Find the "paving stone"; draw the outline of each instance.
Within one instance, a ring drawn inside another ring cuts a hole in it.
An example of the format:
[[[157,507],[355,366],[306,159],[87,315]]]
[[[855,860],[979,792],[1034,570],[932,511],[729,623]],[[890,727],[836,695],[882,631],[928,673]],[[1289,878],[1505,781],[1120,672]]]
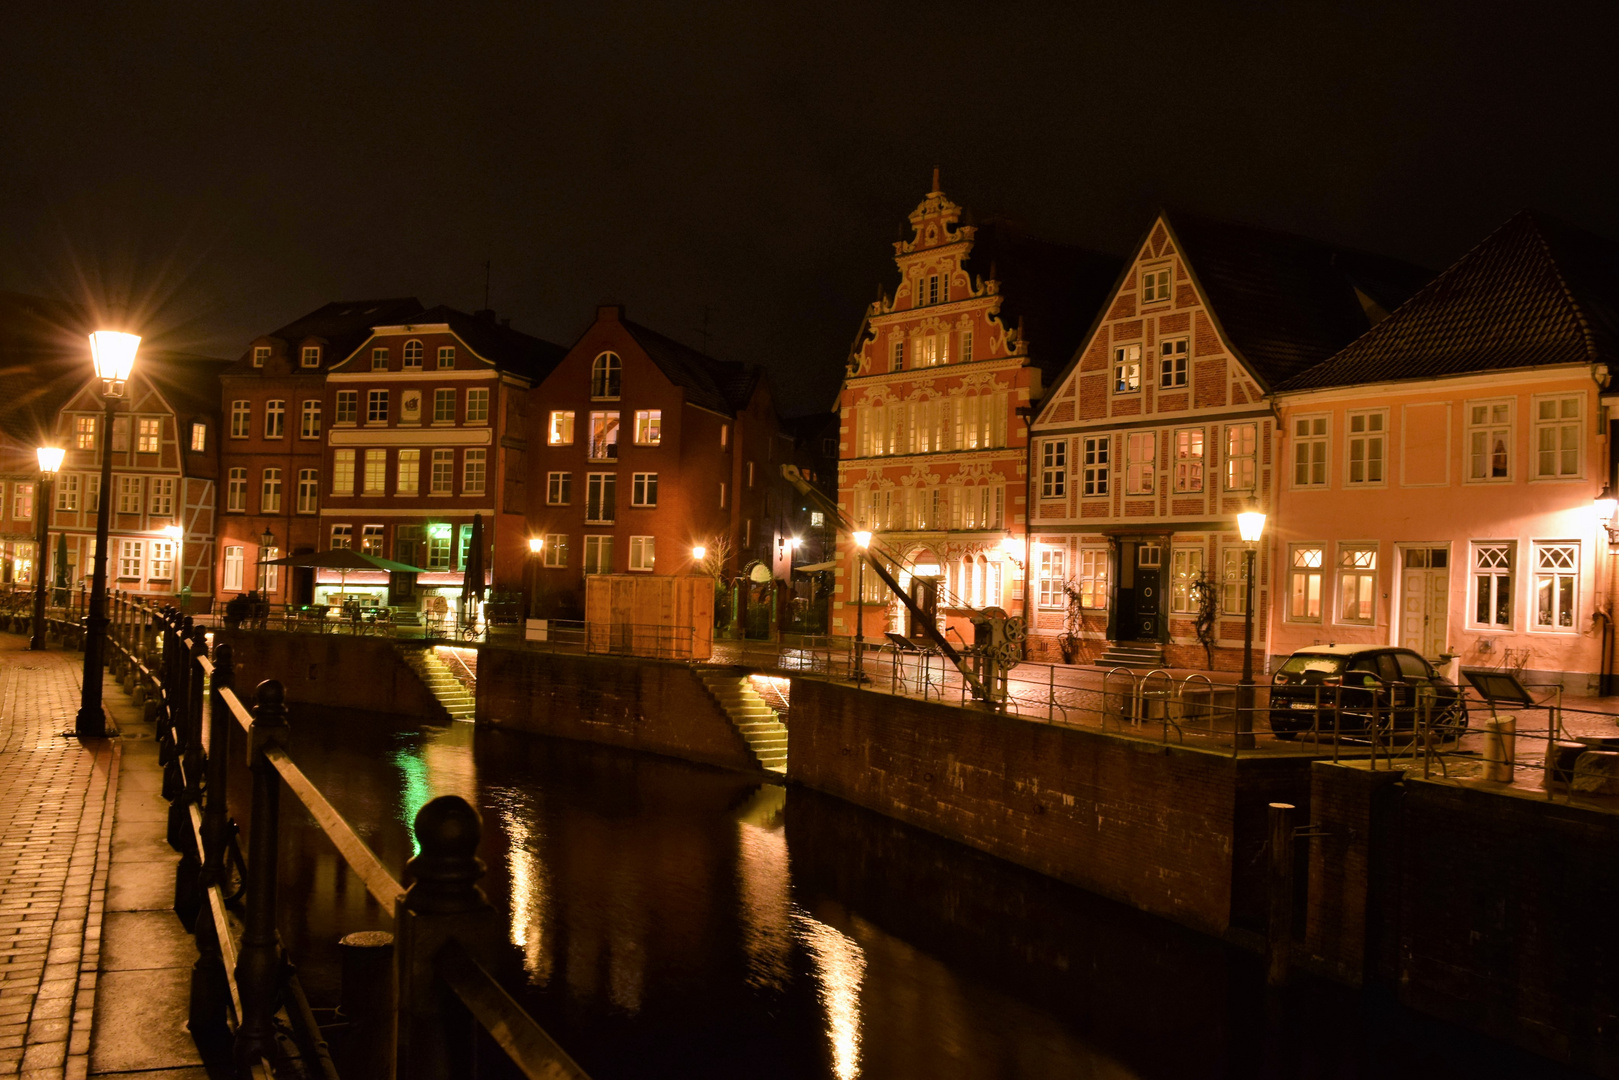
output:
[[[188,969],[158,969],[141,971],[103,972],[97,993],[96,1022],[91,1032],[90,1065],[92,1073],[109,1072],[125,1073],[140,1068],[172,1068],[203,1063],[186,1027],[190,973]]]
[[[111,912],[105,917],[100,966],[101,973],[127,970],[183,967],[189,970],[197,955],[193,940],[175,915],[168,911],[141,911],[137,912]]]

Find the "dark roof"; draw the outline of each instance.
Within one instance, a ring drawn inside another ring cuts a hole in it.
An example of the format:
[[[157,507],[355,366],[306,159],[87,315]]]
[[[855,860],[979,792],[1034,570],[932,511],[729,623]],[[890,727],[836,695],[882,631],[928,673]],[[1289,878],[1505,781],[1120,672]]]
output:
[[[551,373],[568,351],[565,347],[519,332],[497,321],[492,312],[468,313],[442,305],[418,311],[403,319],[379,322],[374,325],[411,325],[446,324],[479,355],[491,361],[500,369],[527,377],[538,383]]]
[[[1305,389],[1563,363],[1619,362],[1619,244],[1545,217],[1523,211],[1499,227],[1393,314],[1336,355],[1288,380],[1281,389]]]
[[[1401,261],[1262,228],[1167,211],[1163,214],[1177,247],[1206,298],[1213,315],[1244,362],[1271,388],[1328,358],[1366,331],[1374,321],[1406,300],[1432,276],[1430,272]],[[1368,299],[1381,311],[1368,311]]]
[[[366,299],[331,302],[273,331],[269,336],[283,340],[292,348],[305,339],[318,338],[329,343],[323,361],[328,366],[347,357],[369,337],[372,326],[402,323],[422,310],[421,304],[414,297]],[[251,364],[250,351],[242,357],[242,363]]]
[[[718,360],[635,322],[623,319],[623,324],[668,379],[685,390],[687,402],[728,416],[746,408],[763,376],[763,368],[755,364]]]
[[[1041,369],[1049,386],[1082,343],[1117,282],[1124,263],[1119,257],[1033,237],[1004,221],[991,218],[976,226],[971,252],[964,265],[971,275],[998,280],[1003,301],[999,318],[1008,329],[1016,329],[1021,320],[1033,364]]]

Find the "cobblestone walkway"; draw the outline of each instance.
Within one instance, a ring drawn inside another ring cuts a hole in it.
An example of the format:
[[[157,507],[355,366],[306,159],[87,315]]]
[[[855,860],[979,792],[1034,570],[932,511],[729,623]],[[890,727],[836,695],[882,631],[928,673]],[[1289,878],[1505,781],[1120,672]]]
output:
[[[82,1078],[88,1074],[90,1034],[109,858],[119,753],[116,739],[82,743],[59,733],[72,728],[80,695],[82,656],[55,648],[29,653],[26,638],[0,634],[0,1075],[36,1078]]]

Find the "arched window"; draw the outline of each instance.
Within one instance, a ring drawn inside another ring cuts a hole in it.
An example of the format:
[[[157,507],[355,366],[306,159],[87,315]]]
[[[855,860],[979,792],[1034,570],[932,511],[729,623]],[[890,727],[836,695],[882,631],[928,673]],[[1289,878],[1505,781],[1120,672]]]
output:
[[[595,358],[592,372],[591,397],[596,398],[616,398],[620,396],[621,360],[614,352],[604,352]]]
[[[404,345],[403,366],[405,370],[419,370],[423,368],[424,347],[422,342],[418,340],[411,340]]]

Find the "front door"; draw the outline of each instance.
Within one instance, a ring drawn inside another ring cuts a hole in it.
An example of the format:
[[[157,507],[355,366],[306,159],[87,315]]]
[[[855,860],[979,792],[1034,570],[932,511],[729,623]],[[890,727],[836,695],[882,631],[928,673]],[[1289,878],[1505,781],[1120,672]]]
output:
[[[1438,658],[1446,649],[1448,641],[1448,547],[1409,547],[1402,549],[1401,596],[1399,644],[1431,659]]]
[[[1158,640],[1160,636],[1162,612],[1161,579],[1163,547],[1155,543],[1145,542],[1136,545],[1136,562],[1134,578],[1134,625],[1131,637],[1136,640]]]

